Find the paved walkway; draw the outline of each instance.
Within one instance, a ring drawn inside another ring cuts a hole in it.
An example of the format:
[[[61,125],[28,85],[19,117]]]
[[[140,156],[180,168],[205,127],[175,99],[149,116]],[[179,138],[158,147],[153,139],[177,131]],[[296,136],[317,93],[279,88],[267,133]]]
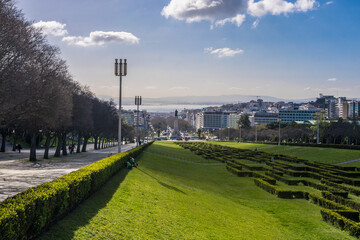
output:
[[[353,159],[355,160],[350,160],[342,162],[336,163],[334,163],[334,165],[338,165],[352,163],[360,161],[360,159]]]
[[[110,148],[99,150],[91,150],[85,153],[74,154],[57,158],[52,158],[48,160],[43,160],[36,162],[38,163],[29,162],[28,158],[29,154],[24,151],[20,154],[14,152],[4,153],[0,153],[0,201],[2,201],[8,197],[14,195],[27,189],[38,185],[42,183],[47,182],[71,172],[79,169],[97,161],[117,153],[117,147]],[[127,151],[135,147],[135,144],[129,144],[122,146],[122,152]]]

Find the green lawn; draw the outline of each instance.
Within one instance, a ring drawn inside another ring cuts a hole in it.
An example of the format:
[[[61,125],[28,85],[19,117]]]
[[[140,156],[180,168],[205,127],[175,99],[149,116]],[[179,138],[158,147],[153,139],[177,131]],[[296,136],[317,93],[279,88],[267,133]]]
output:
[[[319,207],[305,200],[296,199],[292,200],[280,199],[255,186],[252,178],[240,178],[228,172],[224,166],[218,165],[200,165],[188,162],[184,162],[144,152],[139,158],[139,168],[131,170],[123,170],[112,178],[106,185],[83,203],[76,209],[42,235],[39,239],[250,239],[354,239],[344,232],[322,221]],[[145,151],[149,152],[165,148],[173,148],[173,158],[178,151],[180,156],[195,159],[194,154],[189,151],[185,154],[176,147],[172,147],[158,143],[155,143]]]
[[[318,162],[329,163],[335,163],[347,161],[347,160],[360,159],[360,150],[339,149],[331,148],[312,147],[290,146],[282,146],[263,144],[246,143],[226,142],[211,142],[214,144],[218,144],[233,147],[245,149],[252,149],[256,148],[260,151],[262,151],[277,154],[282,154],[286,155],[295,156],[299,158]],[[360,162],[351,164],[354,165],[359,166]]]

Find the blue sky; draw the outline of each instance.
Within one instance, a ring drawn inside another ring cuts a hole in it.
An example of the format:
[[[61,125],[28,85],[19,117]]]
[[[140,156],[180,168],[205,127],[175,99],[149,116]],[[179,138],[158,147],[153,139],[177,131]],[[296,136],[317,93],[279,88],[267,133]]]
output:
[[[114,58],[128,58],[128,75],[123,80],[123,96],[130,97],[139,95],[146,97],[185,96],[205,96],[235,94],[297,98],[317,97],[319,93],[330,94],[338,96],[359,97],[360,85],[359,77],[360,73],[360,0],[336,0],[332,1],[312,0],[144,0],[61,0],[17,0],[17,6],[22,9],[27,19],[31,20],[47,34],[50,43],[59,47],[75,80],[87,85],[98,95],[118,96],[118,80],[113,73]]]

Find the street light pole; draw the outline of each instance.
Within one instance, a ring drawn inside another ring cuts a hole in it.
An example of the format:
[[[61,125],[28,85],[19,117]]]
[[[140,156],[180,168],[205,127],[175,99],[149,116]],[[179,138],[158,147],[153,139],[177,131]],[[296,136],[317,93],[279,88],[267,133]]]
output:
[[[241,130],[242,124],[239,124],[239,144],[241,141]]]
[[[136,131],[137,138],[136,143],[137,146],[139,146],[139,128],[138,130],[139,126],[139,105],[141,105],[141,100],[142,102],[141,96],[135,96],[135,105],[137,105],[137,116]]]
[[[257,123],[255,123],[255,142],[257,142]]]
[[[281,140],[280,135],[281,137],[280,132],[281,134],[280,129],[281,124],[280,126],[281,118],[278,118],[279,128],[279,132],[278,143],[279,147],[281,144]]]
[[[120,60],[119,58],[119,62],[118,64],[118,59],[115,59],[115,76],[119,76],[120,83],[119,92],[119,117],[118,136],[118,153],[121,153],[122,135],[121,136],[122,119],[121,112],[122,104],[121,106],[122,96],[122,76],[126,76],[127,74],[127,59],[124,59],[124,65],[121,58]]]

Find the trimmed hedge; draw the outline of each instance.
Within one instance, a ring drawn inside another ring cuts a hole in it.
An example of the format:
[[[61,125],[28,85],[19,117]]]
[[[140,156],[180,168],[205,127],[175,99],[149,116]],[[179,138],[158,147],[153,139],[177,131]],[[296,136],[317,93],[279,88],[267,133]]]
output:
[[[226,166],[227,170],[240,177],[251,177],[253,176],[253,172],[249,171],[242,171],[228,165]]]
[[[352,200],[344,198],[340,196],[338,196],[333,193],[326,191],[322,191],[322,196],[327,199],[338,203],[348,207],[355,210],[360,211],[360,203],[352,201]]]
[[[54,180],[29,189],[5,200],[0,203],[0,239],[30,239],[35,237],[46,227],[63,216],[97,190],[112,176],[119,171],[123,167],[130,156],[137,156],[146,147],[152,143],[149,143],[123,153],[117,154],[107,158],[103,159],[83,168],[65,175]]]
[[[357,196],[360,196],[360,190],[349,186],[345,186],[341,184],[323,179],[321,179],[321,181],[322,183],[332,187],[346,191],[348,191],[348,192]]]
[[[352,220],[345,217],[341,214],[339,212],[327,209],[321,209],[321,213],[322,217],[325,222],[328,222],[342,230],[348,231],[351,235],[359,238],[360,236],[360,224]]]

